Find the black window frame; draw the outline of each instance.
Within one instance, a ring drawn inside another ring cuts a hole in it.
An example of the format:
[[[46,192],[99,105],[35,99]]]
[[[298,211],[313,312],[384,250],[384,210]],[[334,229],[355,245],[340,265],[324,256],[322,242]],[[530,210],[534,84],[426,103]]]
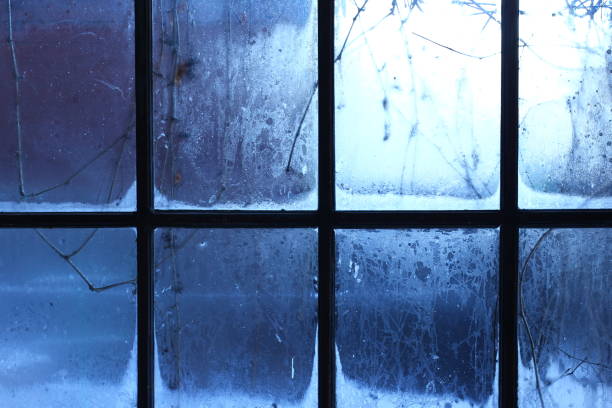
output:
[[[135,53],[137,158],[137,208],[135,212],[41,212],[0,213],[0,228],[133,227],[137,229],[138,408],[153,408],[153,269],[153,231],[159,227],[253,227],[309,227],[318,229],[319,289],[319,341],[318,345],[319,383],[319,407],[335,408],[334,283],[335,254],[334,229],[349,228],[500,227],[499,276],[499,406],[503,408],[517,408],[518,353],[517,348],[517,305],[519,228],[612,227],[612,210],[518,210],[518,100],[519,0],[502,0],[502,43],[500,149],[500,178],[501,190],[499,211],[335,211],[334,151],[334,1],[318,0],[319,109],[318,184],[319,188],[318,211],[155,211],[153,204],[152,129],[152,0],[135,0]]]

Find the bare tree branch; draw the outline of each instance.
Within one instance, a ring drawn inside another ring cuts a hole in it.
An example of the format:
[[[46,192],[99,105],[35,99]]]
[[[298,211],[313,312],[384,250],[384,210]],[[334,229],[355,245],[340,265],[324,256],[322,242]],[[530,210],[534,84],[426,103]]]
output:
[[[301,132],[302,127],[306,117],[311,105],[313,99],[318,89],[318,81],[316,81],[313,88],[309,98],[306,106],[301,117],[298,127],[295,133],[290,152],[286,168],[286,172],[289,173],[291,170],[291,164],[296,142]]]
[[[71,258],[82,249],[86,245],[81,245],[77,251],[74,251],[70,254],[65,254],[56,246],[38,229],[34,229],[35,232],[47,245],[51,249],[73,269],[87,286],[90,291],[98,293],[109,289],[128,284],[135,285],[137,280],[133,279],[125,281],[116,282],[108,285],[96,287],[92,283],[72,260]],[[86,241],[87,243],[94,236],[91,234]]]
[[[21,76],[19,72],[18,63],[15,47],[12,12],[12,1],[8,0],[8,26],[9,36],[8,41],[11,53],[13,73],[15,80],[15,113],[16,125],[17,147],[17,156],[19,179],[19,193],[21,197],[26,196],[24,184],[23,159],[22,129],[21,122]]]
[[[353,18],[348,32],[345,38],[342,46],[338,54],[334,60],[334,62],[337,62],[341,60],[341,59],[349,38],[356,22],[360,15],[365,9],[365,7],[369,1],[370,0],[364,0],[364,2],[362,6],[358,8],[356,15]]]

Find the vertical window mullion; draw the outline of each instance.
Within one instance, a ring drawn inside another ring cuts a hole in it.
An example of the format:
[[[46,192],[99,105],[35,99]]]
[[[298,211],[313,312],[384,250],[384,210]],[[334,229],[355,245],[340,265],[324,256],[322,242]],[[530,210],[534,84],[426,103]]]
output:
[[[136,156],[137,192],[137,214],[138,224],[137,247],[138,343],[138,383],[137,404],[139,408],[152,408],[154,404],[153,373],[154,350],[153,343],[154,336],[153,323],[152,235],[153,231],[152,225],[153,191],[151,135],[152,91],[152,0],[135,0],[135,54],[136,122],[137,152]]]
[[[518,244],[518,76],[519,63],[518,54],[519,0],[502,0],[502,49],[501,84],[500,181],[501,186],[500,205],[502,216],[500,247],[499,312],[500,346],[499,344],[499,402],[501,408],[517,408],[518,372],[517,326]]]
[[[318,0],[318,78],[319,100],[319,119],[318,134],[319,142],[318,167],[319,181],[318,219],[319,235],[318,255],[319,265],[318,300],[319,328],[318,339],[319,407],[335,407],[335,384],[334,299],[335,290],[334,279],[334,268],[335,258],[332,220],[333,221],[335,187],[334,176],[334,64],[334,1]]]

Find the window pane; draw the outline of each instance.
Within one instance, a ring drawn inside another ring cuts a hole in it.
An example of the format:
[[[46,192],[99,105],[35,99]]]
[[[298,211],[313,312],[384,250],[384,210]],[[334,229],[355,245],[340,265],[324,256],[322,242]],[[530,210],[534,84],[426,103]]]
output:
[[[459,404],[496,407],[497,333],[497,310],[498,229],[462,230],[340,230],[336,233],[337,265],[336,279],[337,347],[337,399],[339,408],[398,407],[445,407]]]
[[[134,28],[133,1],[123,0],[108,2],[93,0],[6,0],[0,7],[0,140],[0,211],[68,211],[133,210],[135,206],[134,131]]]
[[[499,209],[500,21],[499,2],[441,1],[342,1],[336,3],[335,72],[336,98],[336,182],[337,208],[345,210]]]
[[[136,407],[136,358],[135,233],[132,229],[77,229],[33,230],[0,229],[0,406],[15,408],[45,407],[52,408],[79,407]]]
[[[519,204],[521,208],[610,208],[612,204],[612,185],[609,178],[612,173],[612,53],[611,49],[612,27],[612,5],[609,1],[541,0],[521,1],[520,32],[520,115]]]
[[[202,1],[154,0],[154,119],[156,207],[167,209],[190,208],[235,209],[315,209],[317,200],[317,64],[316,1],[308,0],[275,1],[271,0],[226,0]]]
[[[609,292],[612,287],[612,259],[611,255],[612,233],[611,229],[525,229],[520,232],[519,338],[520,361],[519,366],[519,398],[521,407],[584,407],[603,408],[612,406],[611,386],[612,382],[612,297]]]
[[[317,364],[316,350],[317,310],[317,235],[315,230],[291,229],[161,229],[156,231],[155,298],[156,362],[156,400],[159,407],[197,406],[244,408],[281,406],[315,408],[317,404]]]

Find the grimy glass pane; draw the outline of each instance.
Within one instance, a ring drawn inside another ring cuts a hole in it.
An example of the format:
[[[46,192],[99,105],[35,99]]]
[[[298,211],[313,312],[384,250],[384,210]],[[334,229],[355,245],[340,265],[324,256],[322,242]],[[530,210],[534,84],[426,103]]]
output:
[[[563,408],[582,407],[605,408],[612,407],[612,296],[609,292],[612,287],[612,229],[525,229],[520,231],[519,305],[519,403],[522,408]]]
[[[222,408],[287,407],[316,408],[317,404],[318,381],[316,344],[317,328],[317,232],[312,229],[158,229],[155,235],[155,398],[157,407],[218,407]]]
[[[335,69],[336,108],[335,113],[336,135],[336,180],[337,208],[341,210],[376,210],[499,209],[500,37],[500,1],[413,0],[409,1],[395,1],[341,0],[336,2]]]
[[[612,78],[612,1],[554,0],[522,0],[520,20],[520,119],[519,204],[520,208],[611,208],[612,202]]]
[[[131,229],[19,229],[0,229],[0,406],[15,408],[43,407],[48,408],[83,407],[99,408],[136,407],[137,372],[136,309],[135,283],[136,271],[135,246],[135,231]]]
[[[315,209],[317,201],[317,13],[315,0],[154,0],[154,126],[156,207],[164,209],[196,208],[229,209]]]
[[[134,65],[134,2],[130,0],[99,1],[95,0],[3,0],[0,6],[0,147],[0,211],[108,211],[133,210],[135,206]]]
[[[497,229],[463,229],[459,230],[338,230],[336,234],[336,328],[337,400],[339,408],[418,407],[440,407],[497,406],[497,283],[499,238]]]

